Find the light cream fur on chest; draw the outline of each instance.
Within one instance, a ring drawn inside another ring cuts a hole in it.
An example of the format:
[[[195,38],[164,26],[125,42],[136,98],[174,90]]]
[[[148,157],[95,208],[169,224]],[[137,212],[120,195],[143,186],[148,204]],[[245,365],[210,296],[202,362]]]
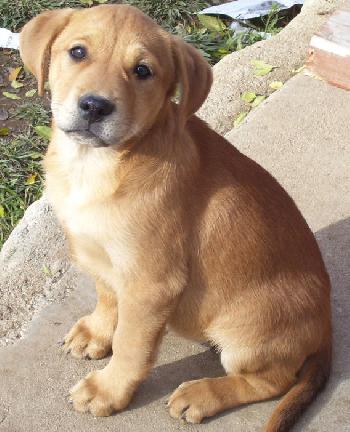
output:
[[[76,246],[72,252],[74,257],[81,266],[90,271],[94,267],[95,276],[104,280],[110,285],[115,285],[117,281],[132,269],[135,263],[133,232],[131,228],[131,221],[127,213],[131,210],[125,208],[119,200],[110,200],[111,196],[116,192],[117,181],[110,180],[118,174],[118,159],[111,149],[84,147],[67,138],[60,137],[55,144],[59,147],[58,158],[59,170],[64,170],[68,185],[68,194],[59,193],[62,189],[56,182],[60,180],[49,172],[47,176],[47,192],[51,201],[60,220],[65,227],[68,235],[72,237]]]

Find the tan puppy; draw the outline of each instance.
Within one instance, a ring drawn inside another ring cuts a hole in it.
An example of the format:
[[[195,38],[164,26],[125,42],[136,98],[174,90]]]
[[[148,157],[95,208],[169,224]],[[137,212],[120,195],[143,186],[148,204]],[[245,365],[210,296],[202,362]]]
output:
[[[210,342],[218,348],[227,376],[184,383],[171,396],[168,404],[171,416],[196,423],[225,409],[286,394],[275,411],[265,430],[269,432],[287,431],[300,413],[312,400],[328,379],[331,357],[330,284],[315,238],[292,200],[271,175],[237,150],[193,114],[205,100],[212,82],[211,68],[195,49],[169,34],[135,8],[123,5],[112,5],[77,11],[68,9],[43,13],[28,23],[21,32],[21,54],[24,62],[37,77],[41,94],[48,73],[52,93],[53,135],[45,161],[48,194],[68,237],[73,258],[96,280],[98,299],[95,311],[78,321],[65,338],[66,349],[75,357],[102,358],[113,348],[113,355],[106,368],[91,373],[71,390],[75,410],[106,416],[127,406],[135,390],[152,366],[166,325],[185,337]],[[170,101],[179,83],[182,95],[178,105]]]

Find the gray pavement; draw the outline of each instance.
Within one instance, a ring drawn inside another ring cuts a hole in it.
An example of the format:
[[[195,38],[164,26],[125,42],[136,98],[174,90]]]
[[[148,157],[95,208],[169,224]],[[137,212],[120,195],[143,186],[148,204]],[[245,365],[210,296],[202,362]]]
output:
[[[300,432],[350,432],[350,339],[349,332],[350,298],[349,288],[350,276],[350,151],[348,146],[350,138],[350,94],[307,76],[299,75],[288,82],[283,89],[272,95],[264,104],[253,111],[241,127],[228,134],[229,139],[242,151],[255,159],[272,172],[295,199],[316,235],[332,280],[335,352],[332,377],[326,389],[308,410],[294,430]],[[139,390],[129,409],[112,417],[96,419],[90,416],[73,412],[65,396],[72,385],[89,371],[103,366],[105,361],[79,361],[63,354],[57,344],[76,319],[93,308],[94,294],[90,281],[75,272],[71,292],[62,303],[46,306],[29,326],[25,337],[15,344],[0,348],[0,432],[107,431],[223,431],[254,432],[260,430],[271,412],[276,401],[252,405],[228,412],[196,426],[184,425],[169,417],[163,402],[176,386],[185,380],[208,376],[215,376],[223,373],[216,354],[204,347],[168,334],[163,343],[157,365]]]

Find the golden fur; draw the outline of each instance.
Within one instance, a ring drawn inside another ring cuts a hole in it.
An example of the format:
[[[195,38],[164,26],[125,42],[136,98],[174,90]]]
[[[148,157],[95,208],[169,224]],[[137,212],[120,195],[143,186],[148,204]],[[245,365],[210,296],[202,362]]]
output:
[[[266,427],[267,432],[287,431],[328,379],[331,354],[330,284],[316,241],[293,201],[271,175],[236,149],[194,115],[208,94],[212,79],[211,68],[195,49],[169,34],[135,8],[123,5],[112,5],[77,11],[68,9],[43,13],[29,22],[21,33],[21,56],[37,78],[41,94],[48,74],[52,93],[53,135],[45,160],[47,192],[68,237],[73,258],[95,279],[98,299],[95,311],[78,321],[65,338],[66,349],[75,357],[102,358],[112,349],[114,354],[106,368],[91,373],[71,390],[75,410],[106,416],[127,406],[135,390],[152,366],[166,325],[187,338],[210,342],[218,348],[227,376],[189,382],[180,386],[169,399],[170,416],[196,423],[225,409],[286,394]],[[88,92],[113,100],[117,107],[114,113],[92,126],[95,135],[82,136],[79,128],[82,123],[77,110],[78,99]],[[134,76],[133,69],[140,62],[149,64],[154,76],[144,81]],[[88,57],[74,62],[67,52],[76,44],[87,46]],[[181,99],[178,105],[171,100],[179,83],[181,88]]]

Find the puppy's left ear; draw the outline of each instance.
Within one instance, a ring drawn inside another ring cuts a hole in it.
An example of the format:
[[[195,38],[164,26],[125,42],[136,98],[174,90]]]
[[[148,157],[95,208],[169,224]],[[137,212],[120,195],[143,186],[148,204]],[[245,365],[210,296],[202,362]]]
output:
[[[69,19],[74,11],[73,9],[63,9],[44,12],[31,20],[24,26],[20,34],[20,54],[23,62],[35,76],[38,82],[38,92],[41,97],[44,92],[44,85],[47,77],[50,58],[51,47],[55,39],[68,23]]]
[[[185,124],[189,117],[195,113],[201,106],[207,97],[213,81],[212,68],[197,49],[177,37],[173,37],[172,42],[173,54],[175,63],[177,84],[180,84],[180,91],[181,95],[180,102],[178,107],[179,111],[179,119],[182,124]]]

